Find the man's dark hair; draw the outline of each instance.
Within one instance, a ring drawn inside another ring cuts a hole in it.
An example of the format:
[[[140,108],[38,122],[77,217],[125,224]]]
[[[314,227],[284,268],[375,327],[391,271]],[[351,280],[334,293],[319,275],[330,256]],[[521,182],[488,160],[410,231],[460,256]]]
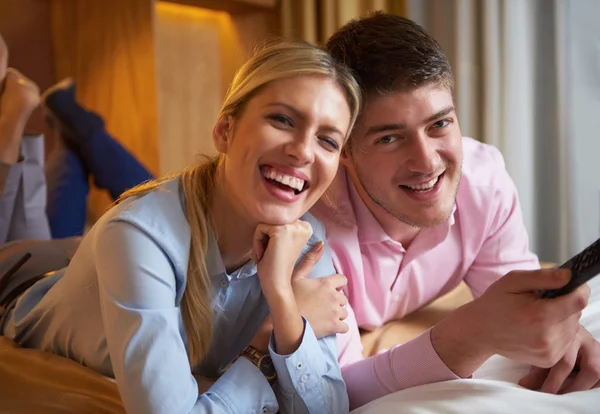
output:
[[[438,43],[417,24],[406,18],[381,12],[377,12],[365,18],[352,20],[336,32],[327,42],[326,47],[333,57],[347,66],[352,70],[366,97],[374,93],[383,94],[394,91],[410,91],[422,86],[438,84],[453,92],[454,80],[449,62]]]

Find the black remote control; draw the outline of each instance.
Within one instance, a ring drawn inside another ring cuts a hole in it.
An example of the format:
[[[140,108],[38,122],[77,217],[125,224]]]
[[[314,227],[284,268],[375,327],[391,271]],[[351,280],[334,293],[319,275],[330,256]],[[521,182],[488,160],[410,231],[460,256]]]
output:
[[[561,288],[552,290],[545,290],[541,292],[541,298],[553,298],[570,293],[575,290],[580,286],[586,283],[595,276],[600,274],[600,238],[558,268],[563,268],[570,269],[572,273],[572,277],[568,284]]]

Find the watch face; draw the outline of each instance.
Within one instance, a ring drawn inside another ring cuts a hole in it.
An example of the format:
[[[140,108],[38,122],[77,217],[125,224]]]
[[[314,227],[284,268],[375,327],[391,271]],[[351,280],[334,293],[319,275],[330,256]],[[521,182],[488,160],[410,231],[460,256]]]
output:
[[[276,373],[276,372],[272,359],[269,355],[264,355],[262,358],[261,356],[258,366],[260,370],[266,378],[271,378],[275,377]]]

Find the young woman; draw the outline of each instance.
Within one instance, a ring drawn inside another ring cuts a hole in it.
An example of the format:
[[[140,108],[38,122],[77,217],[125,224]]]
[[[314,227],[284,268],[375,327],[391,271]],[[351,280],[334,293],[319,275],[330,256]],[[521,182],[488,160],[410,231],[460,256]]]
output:
[[[357,84],[346,69],[335,64],[326,52],[307,44],[282,43],[260,51],[239,70],[227,94],[212,136],[220,155],[172,177],[146,183],[125,193],[86,235],[68,267],[39,280],[1,310],[0,333],[25,346],[47,350],[71,358],[107,376],[115,376],[127,413],[249,412],[290,412],[339,413],[348,411],[348,399],[339,368],[334,335],[318,340],[311,325],[303,317],[305,304],[297,303],[291,283],[296,262],[310,249],[326,253],[324,228],[307,211],[325,191],[336,173],[341,149],[357,115],[360,99]],[[328,254],[312,268],[311,278],[335,273]],[[199,394],[194,376],[219,377],[206,393]],[[18,282],[16,276],[0,294],[4,302]],[[340,293],[340,319],[346,315]]]

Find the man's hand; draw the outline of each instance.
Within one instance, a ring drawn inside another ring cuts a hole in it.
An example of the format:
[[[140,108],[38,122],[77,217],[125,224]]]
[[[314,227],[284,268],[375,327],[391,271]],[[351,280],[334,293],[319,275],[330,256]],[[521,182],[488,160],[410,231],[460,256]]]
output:
[[[518,384],[526,388],[554,394],[581,391],[600,387],[600,343],[593,338],[591,334],[581,326],[579,331],[564,356],[551,368],[541,368],[533,366],[528,374]]]
[[[314,266],[322,256],[324,243],[320,242],[313,247],[303,258],[296,268],[292,277],[292,286],[298,307],[301,313],[309,322],[317,338],[339,333],[344,333],[348,331],[348,326],[342,321],[347,318],[348,313],[345,307],[348,302],[346,297],[341,291],[347,284],[347,278],[340,274],[311,279],[309,276]]]
[[[570,279],[570,271],[562,269],[542,269],[534,271],[513,271],[489,287],[481,297],[457,310],[434,328],[431,333],[432,344],[446,365],[458,375],[462,377],[470,376],[484,362],[492,355],[498,354],[519,362],[544,368],[551,368],[565,355],[579,330],[579,319],[589,297],[589,288],[584,286],[569,294],[552,299],[540,299],[539,290],[559,288],[567,284]]]

